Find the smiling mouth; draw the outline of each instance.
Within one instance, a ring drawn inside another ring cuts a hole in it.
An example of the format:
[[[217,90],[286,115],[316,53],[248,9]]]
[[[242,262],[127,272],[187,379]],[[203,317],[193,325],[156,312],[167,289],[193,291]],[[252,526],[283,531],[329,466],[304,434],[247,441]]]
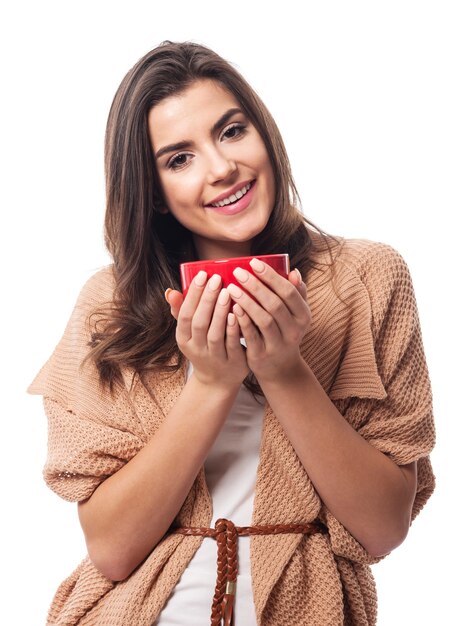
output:
[[[220,208],[234,203],[241,199],[248,192],[252,185],[252,182],[250,182],[233,194],[221,201],[207,205],[211,207]]]
[[[210,204],[206,205],[206,209],[225,216],[233,216],[242,212],[250,206],[252,202],[254,194],[256,193],[257,181],[254,179],[229,197],[215,204]],[[232,201],[234,195],[236,199]],[[241,195],[240,198],[235,194]],[[244,191],[244,195],[240,194]]]

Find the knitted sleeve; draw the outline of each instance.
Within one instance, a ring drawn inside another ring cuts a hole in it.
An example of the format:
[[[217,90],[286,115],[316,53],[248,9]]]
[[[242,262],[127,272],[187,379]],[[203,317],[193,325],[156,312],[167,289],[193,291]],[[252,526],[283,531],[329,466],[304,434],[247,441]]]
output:
[[[49,397],[44,396],[44,406],[48,421],[48,446],[47,459],[43,471],[45,482],[53,491],[66,500],[77,502],[89,498],[100,483],[116,472],[141,449],[143,443],[135,434],[120,430],[115,424],[95,420],[86,416],[78,415],[66,409],[58,402]]]
[[[126,388],[120,389],[113,394],[101,386],[96,366],[89,361],[82,363],[88,352],[92,329],[90,316],[99,304],[108,301],[112,294],[110,271],[106,269],[94,275],[86,284],[80,294],[64,333],[53,353],[29,387],[28,393],[43,395],[46,414],[48,418],[48,453],[43,473],[47,485],[65,500],[78,501],[88,498],[100,483],[119,469],[143,447],[144,439],[141,426],[135,413]]]
[[[350,398],[335,403],[343,415],[369,443],[391,458],[398,466],[417,461],[417,491],[412,513],[412,521],[433,492],[435,483],[429,456],[435,442],[435,432],[432,407],[432,395],[428,370],[424,353],[415,295],[409,270],[402,256],[388,245],[375,244],[361,262],[360,275],[369,295],[372,317],[371,321],[377,367],[386,392],[384,399]],[[362,547],[330,513],[325,511],[334,554],[359,562],[372,563],[380,560],[369,556]]]

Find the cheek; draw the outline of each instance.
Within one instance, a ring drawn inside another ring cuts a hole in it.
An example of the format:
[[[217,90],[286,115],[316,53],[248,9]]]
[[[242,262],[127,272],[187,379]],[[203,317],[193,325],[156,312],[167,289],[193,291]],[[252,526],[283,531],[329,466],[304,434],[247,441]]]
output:
[[[183,175],[179,176],[176,174],[172,177],[162,178],[162,187],[168,206],[176,208],[192,205],[199,199],[200,193],[200,185],[195,176]]]
[[[274,177],[270,159],[268,154],[262,142],[261,145],[257,147],[257,163],[256,168],[264,172],[269,185],[269,187],[274,185]]]
[[[271,162],[266,152],[264,159],[263,158],[260,168],[265,174],[267,192],[272,201],[276,194],[276,186],[275,179]]]

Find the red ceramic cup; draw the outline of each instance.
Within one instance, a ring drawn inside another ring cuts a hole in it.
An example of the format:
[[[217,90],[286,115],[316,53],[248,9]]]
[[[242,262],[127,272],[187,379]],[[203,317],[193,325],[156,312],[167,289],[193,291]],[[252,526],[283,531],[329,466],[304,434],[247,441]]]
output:
[[[183,296],[185,297],[190,284],[193,278],[202,270],[206,271],[209,279],[214,274],[219,274],[222,279],[222,287],[226,287],[230,283],[237,285],[243,289],[243,285],[239,283],[233,274],[233,270],[237,267],[240,267],[255,275],[255,273],[248,262],[254,258],[261,260],[273,268],[283,277],[287,278],[290,270],[289,265],[289,258],[288,254],[272,254],[270,255],[251,256],[219,259],[207,260],[184,263],[180,265],[181,283],[183,291]]]

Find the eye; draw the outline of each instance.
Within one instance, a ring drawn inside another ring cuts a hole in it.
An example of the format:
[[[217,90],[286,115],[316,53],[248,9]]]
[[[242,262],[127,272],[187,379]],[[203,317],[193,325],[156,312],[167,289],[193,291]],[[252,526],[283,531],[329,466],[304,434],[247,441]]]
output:
[[[246,129],[246,125],[241,123],[234,123],[229,126],[224,130],[222,134],[222,138],[233,139],[241,136],[245,134]]]
[[[180,169],[186,165],[191,157],[191,155],[187,153],[179,153],[172,157],[168,163],[167,168],[175,170]]]

